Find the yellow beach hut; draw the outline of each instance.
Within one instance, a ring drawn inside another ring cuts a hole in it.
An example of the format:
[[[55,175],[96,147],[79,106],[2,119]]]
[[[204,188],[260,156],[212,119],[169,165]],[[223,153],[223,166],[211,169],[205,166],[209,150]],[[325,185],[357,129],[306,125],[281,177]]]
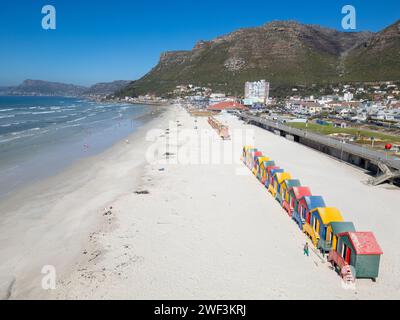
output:
[[[270,167],[275,166],[275,162],[272,160],[268,160],[270,161],[263,161],[259,167],[259,171],[257,174],[257,176],[264,186],[268,176],[268,167]]]
[[[259,174],[260,168],[263,162],[265,161],[269,161],[271,159],[265,156],[260,156],[258,157],[257,157],[255,162],[254,167],[252,171],[255,176],[257,176],[258,179],[260,179]]]
[[[273,183],[271,184],[270,185],[268,190],[272,195],[275,198],[278,192],[279,193],[280,192],[280,188],[282,184],[285,180],[290,179],[292,178],[290,173],[288,172],[278,172],[277,174],[276,172],[273,178]]]
[[[331,250],[337,250],[338,235],[344,232],[354,232],[356,231],[353,223],[351,222],[338,221],[336,222],[330,222],[327,227],[326,236],[324,240],[320,239],[320,243],[319,247],[322,252],[328,252]]]
[[[242,160],[246,165],[248,165],[251,152],[255,150],[256,150],[253,146],[247,145],[243,147]]]
[[[320,207],[314,209],[307,213],[306,221],[303,227],[303,231],[309,236],[313,243],[315,247],[318,247],[319,239],[326,239],[327,227],[330,222],[336,222],[343,221],[342,215],[338,209],[334,207]]]

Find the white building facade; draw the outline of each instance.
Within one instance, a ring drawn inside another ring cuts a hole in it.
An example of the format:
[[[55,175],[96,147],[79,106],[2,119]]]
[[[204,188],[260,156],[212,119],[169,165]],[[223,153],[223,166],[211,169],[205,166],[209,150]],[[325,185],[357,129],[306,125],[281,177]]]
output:
[[[261,81],[250,82],[246,82],[245,85],[245,100],[249,104],[257,103],[261,103],[266,104],[269,98],[270,83],[264,80],[259,80]]]

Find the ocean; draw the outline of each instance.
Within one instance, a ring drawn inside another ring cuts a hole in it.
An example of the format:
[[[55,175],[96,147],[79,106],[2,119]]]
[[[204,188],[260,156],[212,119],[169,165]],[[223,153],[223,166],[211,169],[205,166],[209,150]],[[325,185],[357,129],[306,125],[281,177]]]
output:
[[[56,173],[80,158],[94,155],[104,150],[133,132],[144,123],[153,110],[153,107],[141,105],[108,103],[101,103],[77,98],[57,97],[40,97],[0,96],[0,198],[10,193],[17,188],[27,183]]]

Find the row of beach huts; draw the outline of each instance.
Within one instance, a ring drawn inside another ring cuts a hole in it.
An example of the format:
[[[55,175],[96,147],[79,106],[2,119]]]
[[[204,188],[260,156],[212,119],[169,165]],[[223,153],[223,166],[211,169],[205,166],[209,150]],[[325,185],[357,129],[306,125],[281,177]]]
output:
[[[209,116],[208,118],[208,122],[212,128],[216,130],[219,136],[224,140],[228,140],[230,139],[229,130],[228,126],[227,126],[223,124],[215,118],[213,116]]]
[[[378,276],[379,270],[380,258],[383,253],[372,232],[358,232],[352,222],[345,221],[337,208],[327,206],[322,196],[312,194],[310,188],[302,185],[298,179],[293,179],[290,173],[279,167],[274,161],[252,146],[244,146],[242,160],[269,192],[281,205],[288,215],[309,238],[317,250],[321,252],[323,256],[327,255],[327,259],[347,283],[355,282],[355,278],[371,278],[374,282]]]

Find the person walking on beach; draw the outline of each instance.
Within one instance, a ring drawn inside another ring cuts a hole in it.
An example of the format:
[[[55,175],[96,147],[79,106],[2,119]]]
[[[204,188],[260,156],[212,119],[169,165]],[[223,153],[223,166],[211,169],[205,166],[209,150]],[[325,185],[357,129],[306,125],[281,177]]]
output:
[[[306,242],[304,246],[304,255],[310,256],[309,255],[309,249],[308,242]]]

